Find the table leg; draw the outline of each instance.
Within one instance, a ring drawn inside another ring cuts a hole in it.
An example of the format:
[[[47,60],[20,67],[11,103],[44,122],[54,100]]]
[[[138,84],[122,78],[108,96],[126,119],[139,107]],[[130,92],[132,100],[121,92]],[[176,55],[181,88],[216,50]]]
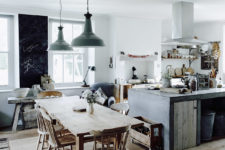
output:
[[[120,102],[123,102],[124,96],[124,86],[122,85],[120,85]]]
[[[21,105],[20,104],[16,104],[15,109],[13,121],[13,125],[12,130],[14,133],[16,131],[19,118],[19,116]]]
[[[84,138],[83,140],[84,136],[76,136],[76,150],[84,150]]]

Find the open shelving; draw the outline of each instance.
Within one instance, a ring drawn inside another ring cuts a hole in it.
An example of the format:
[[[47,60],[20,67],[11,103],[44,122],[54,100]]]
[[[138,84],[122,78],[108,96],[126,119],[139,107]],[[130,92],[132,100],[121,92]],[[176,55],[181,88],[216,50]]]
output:
[[[147,57],[142,58],[138,58],[130,57],[126,55],[120,55],[119,58],[120,61],[147,61],[145,62],[150,61],[157,61],[157,55],[151,55]]]

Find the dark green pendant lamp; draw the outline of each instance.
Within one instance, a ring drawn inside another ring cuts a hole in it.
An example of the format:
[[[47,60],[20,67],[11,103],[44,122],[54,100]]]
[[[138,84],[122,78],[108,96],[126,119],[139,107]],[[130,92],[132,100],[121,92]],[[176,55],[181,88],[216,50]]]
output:
[[[61,23],[61,18],[62,8],[62,4],[61,0],[59,0],[60,2],[60,26],[58,28],[59,32],[58,30],[58,37],[56,41],[54,43],[50,44],[50,48],[49,46],[48,50],[53,51],[73,51],[73,48],[69,45],[71,44],[69,44],[64,40],[63,31],[63,27]]]
[[[74,47],[101,47],[105,45],[102,39],[101,39],[93,33],[91,19],[92,14],[89,13],[89,0],[87,0],[87,13],[83,16],[85,16],[85,24],[83,33],[79,36],[77,38],[73,39],[71,45]]]

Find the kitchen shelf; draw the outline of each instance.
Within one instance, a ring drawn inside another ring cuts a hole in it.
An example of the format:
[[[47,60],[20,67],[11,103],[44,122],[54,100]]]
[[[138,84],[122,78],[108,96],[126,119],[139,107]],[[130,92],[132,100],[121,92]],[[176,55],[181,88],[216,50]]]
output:
[[[152,61],[157,61],[157,56],[155,55],[151,55],[147,57],[143,58],[136,58],[130,57],[126,55],[120,55],[119,58],[120,61],[147,61],[145,62]]]

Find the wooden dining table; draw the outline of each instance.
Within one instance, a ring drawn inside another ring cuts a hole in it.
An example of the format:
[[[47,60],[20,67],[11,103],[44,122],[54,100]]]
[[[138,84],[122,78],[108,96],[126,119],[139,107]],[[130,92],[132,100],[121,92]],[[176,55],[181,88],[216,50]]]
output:
[[[76,150],[83,150],[84,148],[84,144],[85,142],[89,142],[91,141],[90,137],[91,137],[89,133],[94,130],[98,131],[102,131],[105,129],[109,129],[127,126],[129,125],[134,126],[141,126],[145,123],[129,116],[123,115],[106,107],[102,106],[98,104],[94,104],[94,113],[92,114],[87,113],[89,112],[78,112],[73,110],[74,107],[78,108],[78,107],[82,108],[82,107],[86,108],[87,104],[86,100],[82,99],[81,100],[79,96],[72,96],[68,97],[64,97],[48,99],[39,99],[35,100],[36,104],[43,108],[47,111],[50,116],[58,121],[67,129],[73,134],[76,136]]]

